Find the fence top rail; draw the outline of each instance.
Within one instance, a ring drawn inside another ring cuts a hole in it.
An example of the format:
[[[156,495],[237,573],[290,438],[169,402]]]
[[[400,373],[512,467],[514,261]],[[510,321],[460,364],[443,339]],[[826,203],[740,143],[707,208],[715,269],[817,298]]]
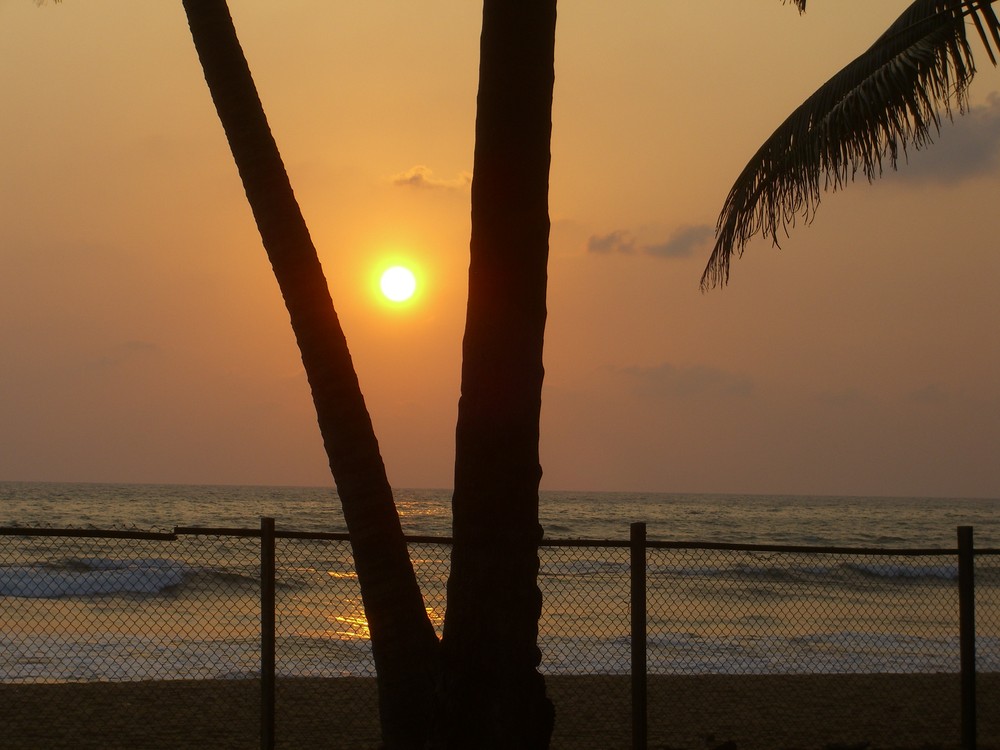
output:
[[[646,539],[645,544],[646,549],[695,549],[725,551],[746,551],[750,552],[852,554],[888,556],[957,556],[958,548],[878,548],[862,547],[749,544],[695,541],[681,542],[655,541]],[[261,537],[261,528],[205,527],[175,527],[172,532],[146,532],[129,530],[16,527],[0,527],[0,536],[42,536],[140,539],[176,541],[178,536],[189,535],[241,537]],[[629,548],[632,542],[627,540],[570,539],[543,539],[539,547],[576,547]],[[349,541],[351,536],[345,532],[318,532],[287,530],[275,530],[275,538],[318,540]],[[410,543],[453,544],[453,538],[442,536],[406,535],[405,539]],[[974,548],[975,555],[999,555],[1000,548]]]
[[[860,547],[757,544],[694,541],[686,542],[653,541],[647,539],[643,545],[649,549],[701,549],[705,550],[797,553],[856,554],[890,556],[896,555],[907,556],[954,556],[958,554],[957,548],[882,548]],[[625,540],[572,539],[574,540],[543,540],[540,546],[561,547],[610,547],[627,548],[631,546],[631,541]],[[976,548],[975,554],[1000,554],[1000,549],[986,548]]]
[[[646,541],[646,547],[660,549],[703,549],[727,551],[774,552],[787,553],[809,553],[854,554],[889,556],[957,556],[958,548],[895,548],[832,546],[782,545],[701,542],[668,542]],[[991,553],[995,550],[977,549],[976,553]]]
[[[705,549],[709,550],[789,553],[811,553],[920,556],[954,556],[958,554],[957,548],[883,548],[832,546],[772,545],[706,542],[702,541],[674,542],[646,540],[645,547],[653,549]],[[630,548],[631,542],[627,540],[566,539],[542,539],[539,547],[577,547]],[[275,530],[275,538],[350,541],[350,534],[345,532],[315,532],[284,530]],[[260,529],[218,529],[199,527],[177,527],[174,531],[178,534],[188,534],[260,536]],[[406,535],[405,539],[412,543],[453,544],[453,538],[445,536]],[[975,554],[1000,554],[1000,548],[976,548]]]
[[[200,527],[199,527],[174,527],[174,533],[178,535],[235,536],[242,537],[259,537],[261,533],[259,528]],[[350,541],[350,534],[346,532],[325,532],[286,530],[276,529],[274,533],[275,538],[319,540]],[[453,543],[453,538],[447,537],[412,535],[405,535],[406,541],[414,543],[426,543],[449,544]]]
[[[80,529],[58,528],[24,527],[0,527],[0,535],[7,536],[31,536],[64,537],[113,538],[138,539],[176,541],[176,533],[168,532],[158,532],[106,529]]]

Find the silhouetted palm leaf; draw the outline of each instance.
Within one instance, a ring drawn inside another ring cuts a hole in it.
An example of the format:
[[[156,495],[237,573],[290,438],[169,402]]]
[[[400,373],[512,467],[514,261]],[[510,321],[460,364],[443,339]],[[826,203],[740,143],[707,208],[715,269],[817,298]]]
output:
[[[727,198],[717,224],[715,247],[701,280],[703,289],[727,283],[732,254],[741,255],[746,242],[758,232],[778,245],[779,234],[785,234],[798,217],[811,221],[824,189],[837,189],[861,172],[870,181],[882,174],[884,157],[895,169],[899,155],[910,145],[918,149],[930,143],[940,125],[942,113],[950,118],[956,108],[961,112],[967,107],[967,87],[976,71],[966,33],[968,18],[973,22],[992,62],[996,65],[995,47],[1000,50],[1000,23],[991,6],[998,0],[916,0],[865,53],[848,65],[806,100],[767,140],[738,177]]]

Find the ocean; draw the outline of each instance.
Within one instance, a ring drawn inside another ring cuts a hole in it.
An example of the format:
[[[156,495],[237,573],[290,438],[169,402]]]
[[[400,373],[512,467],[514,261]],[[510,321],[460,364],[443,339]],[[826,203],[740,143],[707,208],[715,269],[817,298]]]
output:
[[[665,674],[762,673],[956,672],[958,668],[957,564],[955,556],[652,548],[647,553],[649,669]],[[252,677],[259,674],[259,541],[253,537],[184,535],[176,541],[20,536],[0,535],[0,682],[35,682]],[[645,493],[542,492],[540,513],[546,540],[628,540],[630,522],[645,521],[649,540],[664,542],[954,550],[957,526],[973,526],[977,548],[1000,548],[1000,499],[969,499],[696,495]],[[261,516],[274,517],[279,531],[345,532],[334,490],[325,488],[25,483],[0,481],[0,527],[170,531],[175,527],[258,528]],[[299,676],[372,674],[370,644],[348,545],[341,541],[278,539],[278,673]],[[626,674],[630,667],[629,550],[620,546],[545,546],[539,580],[545,602],[540,634],[544,672],[563,674]],[[1000,671],[1000,555],[977,558],[977,659],[981,670]],[[405,532],[411,535],[446,536],[450,533],[450,491],[401,489],[395,495]],[[443,621],[449,549],[442,543],[417,543],[410,550],[433,623]]]
[[[540,515],[547,539],[628,539],[630,522],[646,522],[650,540],[839,546],[954,547],[958,525],[974,526],[977,546],[1000,547],[1000,499],[967,499],[641,493],[541,492]],[[259,527],[260,516],[273,516],[279,529],[331,532],[347,531],[333,488],[0,482],[0,526],[170,530],[176,526]],[[396,502],[406,534],[446,536],[450,534],[450,490],[395,490]]]

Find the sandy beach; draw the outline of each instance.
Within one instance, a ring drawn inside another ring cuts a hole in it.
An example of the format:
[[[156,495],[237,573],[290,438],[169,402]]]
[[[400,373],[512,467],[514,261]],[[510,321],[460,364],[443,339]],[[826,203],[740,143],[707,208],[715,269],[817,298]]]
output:
[[[955,675],[829,675],[821,676],[690,676],[649,679],[650,750],[710,750],[731,741],[740,750],[829,750],[866,746],[874,750],[927,750],[959,747],[959,685]],[[0,685],[0,747],[18,750],[49,748],[95,748],[141,750],[188,748],[249,749],[259,747],[259,684],[252,680]],[[276,723],[277,747],[367,750],[379,747],[373,682],[363,678],[291,679],[279,681]],[[622,677],[548,677],[549,690],[557,709],[557,726],[552,745],[553,749],[590,748],[606,750],[630,747],[630,710],[628,678]],[[979,748],[1000,750],[1000,675],[990,674],[979,676]]]

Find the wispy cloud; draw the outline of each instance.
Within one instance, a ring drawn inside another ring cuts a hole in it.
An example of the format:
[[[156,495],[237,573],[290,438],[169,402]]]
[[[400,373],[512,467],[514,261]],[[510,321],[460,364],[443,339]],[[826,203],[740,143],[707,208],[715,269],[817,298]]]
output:
[[[954,122],[945,121],[933,144],[918,152],[910,152],[908,160],[901,160],[897,174],[887,173],[894,180],[912,183],[941,182],[951,184],[968,179],[1000,172],[1000,94],[994,92],[989,95],[985,104],[973,107],[963,115],[956,115]]]
[[[753,380],[745,375],[734,373],[707,365],[677,366],[667,363],[649,367],[633,366],[621,368],[620,372],[632,381],[636,390],[640,395],[670,398],[688,398],[696,396],[745,398],[752,395],[754,388]]]
[[[714,235],[714,228],[709,225],[689,225],[680,227],[673,232],[666,242],[653,245],[647,245],[643,247],[643,252],[649,255],[662,258],[684,258],[691,257],[699,249],[707,245]]]
[[[391,181],[393,185],[403,187],[418,189],[433,189],[456,190],[463,189],[469,186],[472,178],[470,173],[462,172],[453,179],[443,179],[435,177],[431,169],[423,165],[416,165],[405,171],[392,177]]]
[[[587,242],[588,252],[599,254],[641,254],[664,259],[679,259],[692,257],[698,250],[708,245],[714,235],[714,228],[706,224],[700,225],[686,225],[676,228],[664,242],[653,244],[640,244],[630,231],[624,230],[617,230],[605,235],[592,235]]]

